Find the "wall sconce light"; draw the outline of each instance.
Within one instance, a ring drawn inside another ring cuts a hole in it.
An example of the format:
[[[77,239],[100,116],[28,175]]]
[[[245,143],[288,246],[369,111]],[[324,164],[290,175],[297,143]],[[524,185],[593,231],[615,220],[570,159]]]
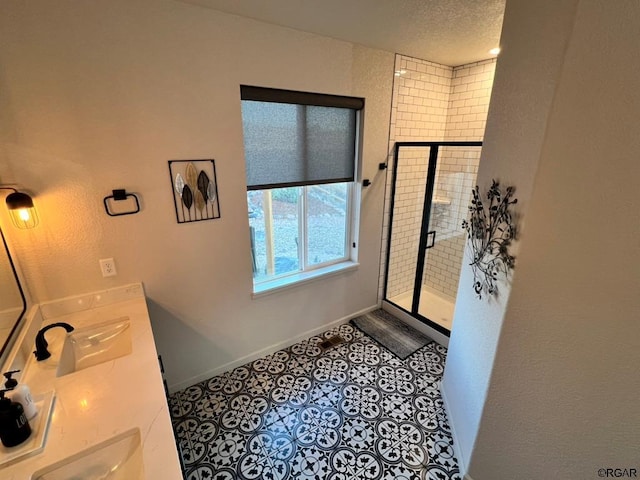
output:
[[[12,190],[13,192],[6,197],[6,204],[9,211],[12,222],[16,228],[23,229],[30,229],[35,227],[38,223],[38,216],[32,198],[27,194],[10,187],[0,187],[3,190]]]

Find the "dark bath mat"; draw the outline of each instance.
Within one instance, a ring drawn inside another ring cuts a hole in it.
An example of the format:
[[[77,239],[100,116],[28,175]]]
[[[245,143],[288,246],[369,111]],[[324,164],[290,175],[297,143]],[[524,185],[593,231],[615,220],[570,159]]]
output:
[[[398,357],[403,360],[416,351],[434,340],[407,325],[392,315],[381,309],[379,309],[350,320],[350,323],[388,349]]]

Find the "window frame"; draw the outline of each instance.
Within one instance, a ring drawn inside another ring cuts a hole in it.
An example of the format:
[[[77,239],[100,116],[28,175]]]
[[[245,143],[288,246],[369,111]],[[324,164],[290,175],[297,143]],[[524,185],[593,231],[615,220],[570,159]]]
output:
[[[308,191],[306,187],[316,187],[323,184],[308,185],[303,187],[303,208],[304,220],[303,225],[304,235],[303,250],[302,248],[303,265],[307,268],[301,268],[301,271],[310,271],[350,260],[351,258],[349,245],[353,242],[351,233],[353,228],[352,222],[353,212],[353,191],[357,182],[344,182],[346,186],[345,226],[344,231],[345,236],[344,245],[344,254],[342,258],[323,262],[316,264],[310,264],[308,256],[308,246],[309,240],[308,233],[304,227],[308,225]]]
[[[252,274],[253,297],[269,294],[280,290],[297,286],[314,280],[357,268],[359,225],[360,221],[361,195],[361,157],[363,138],[364,108],[364,99],[355,99],[362,101],[362,106],[355,111],[355,122],[353,166],[354,170],[353,181],[343,182],[320,182],[297,186],[301,188],[299,196],[298,215],[299,241],[298,258],[300,269],[295,271],[274,275],[258,280]],[[344,229],[344,257],[311,265],[308,258],[308,187],[322,185],[329,183],[346,183],[346,210]],[[327,95],[326,98],[351,98]],[[259,189],[263,191],[268,190],[272,191],[279,187]],[[256,190],[247,186],[247,192]],[[310,94],[316,96],[324,96],[320,94]],[[304,92],[293,92],[304,95]]]

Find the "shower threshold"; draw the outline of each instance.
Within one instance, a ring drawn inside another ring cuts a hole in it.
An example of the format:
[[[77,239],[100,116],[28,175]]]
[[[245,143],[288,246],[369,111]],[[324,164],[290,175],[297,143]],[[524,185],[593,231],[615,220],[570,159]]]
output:
[[[423,287],[420,293],[420,303],[418,313],[422,316],[450,331],[451,331],[455,305],[452,299],[448,299],[434,291]],[[411,311],[413,292],[409,291],[389,298],[389,301],[408,311]]]

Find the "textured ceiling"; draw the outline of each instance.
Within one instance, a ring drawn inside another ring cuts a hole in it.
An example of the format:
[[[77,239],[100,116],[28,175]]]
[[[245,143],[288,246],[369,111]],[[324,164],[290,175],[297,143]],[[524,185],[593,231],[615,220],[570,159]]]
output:
[[[178,0],[184,2],[202,6],[266,22],[428,60],[445,65],[456,66],[488,58],[488,51],[499,44],[505,0]]]

